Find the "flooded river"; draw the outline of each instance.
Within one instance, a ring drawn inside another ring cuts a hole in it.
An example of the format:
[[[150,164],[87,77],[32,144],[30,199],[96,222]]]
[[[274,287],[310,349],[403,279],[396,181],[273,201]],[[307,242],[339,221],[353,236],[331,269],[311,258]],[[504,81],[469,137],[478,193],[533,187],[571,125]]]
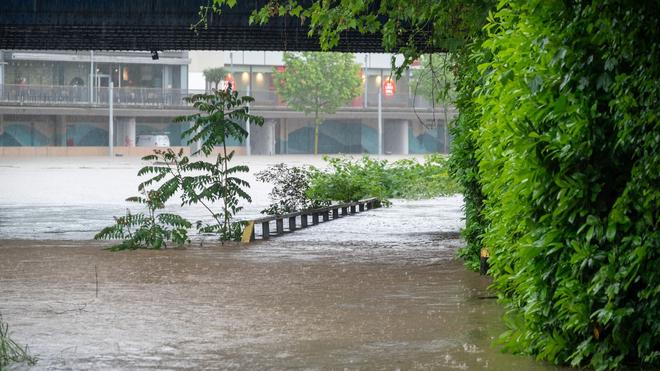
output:
[[[466,270],[454,255],[462,243],[457,234],[462,225],[460,196],[418,201],[396,201],[392,207],[368,211],[249,246],[221,246],[208,240],[180,250],[111,252],[101,249],[108,244],[88,240],[99,227],[108,224],[112,211],[124,207],[108,200],[113,196],[127,197],[135,186],[105,184],[72,165],[53,172],[54,180],[44,186],[49,193],[20,200],[30,193],[9,179],[45,178],[36,170],[48,164],[0,168],[0,190],[14,189],[15,199],[0,192],[0,310],[18,342],[27,343],[40,360],[35,369],[63,370],[78,369],[339,369],[436,369],[540,370],[555,369],[527,358],[500,353],[491,343],[503,329],[500,318],[502,311],[488,291],[488,279]],[[78,174],[77,197],[64,195],[58,204],[52,192],[67,175]],[[247,212],[256,214],[266,203],[265,187]],[[85,196],[86,185],[108,193],[108,199]],[[135,163],[115,168],[118,177],[134,173]],[[98,177],[106,172],[93,171]]]

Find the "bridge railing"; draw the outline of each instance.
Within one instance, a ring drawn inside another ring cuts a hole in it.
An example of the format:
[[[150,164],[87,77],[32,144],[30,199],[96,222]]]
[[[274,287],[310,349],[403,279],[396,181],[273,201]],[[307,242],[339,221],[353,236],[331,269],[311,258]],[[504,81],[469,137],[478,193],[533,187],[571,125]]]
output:
[[[381,207],[382,203],[378,198],[370,198],[352,202],[335,204],[325,207],[314,209],[310,209],[297,212],[279,215],[273,215],[261,218],[249,220],[245,220],[246,226],[243,234],[242,241],[248,243],[257,239],[266,240],[271,237],[278,236],[316,225],[322,222],[327,222],[368,210]],[[260,226],[260,232],[257,236],[256,226]],[[273,223],[275,228],[271,228]]]
[[[98,87],[91,89],[84,86],[58,86],[14,84],[0,84],[0,104],[10,105],[83,106],[108,107],[109,87]],[[115,107],[176,108],[185,108],[191,106],[183,100],[188,96],[206,92],[202,90],[129,87],[114,87],[113,92],[113,102]],[[413,107],[424,109],[431,106],[422,96],[414,97],[406,93],[399,93],[391,97],[382,96],[382,108],[409,108]],[[263,107],[288,108],[286,101],[273,90],[254,90],[249,94],[255,98],[254,106]],[[346,104],[344,108],[354,108],[358,109],[364,107],[364,95]],[[378,96],[374,93],[369,93],[367,97],[367,107],[372,110],[378,106]],[[248,92],[240,91],[240,95]]]

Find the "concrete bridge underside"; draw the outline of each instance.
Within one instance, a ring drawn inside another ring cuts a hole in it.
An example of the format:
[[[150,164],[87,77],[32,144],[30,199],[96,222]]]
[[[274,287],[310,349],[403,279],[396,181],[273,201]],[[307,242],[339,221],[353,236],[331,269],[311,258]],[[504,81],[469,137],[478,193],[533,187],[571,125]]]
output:
[[[205,19],[208,25],[194,30],[190,27],[200,21],[200,7],[212,2],[205,0],[89,0],[85,1],[67,0],[3,0],[0,4],[0,49],[99,50],[245,50],[319,51],[318,38],[308,38],[308,24],[301,24],[300,20],[292,17],[274,17],[266,26],[249,25],[249,17],[253,10],[262,7],[268,1],[260,0],[239,0],[234,8],[223,9],[221,14],[208,13]],[[361,34],[356,31],[342,32],[341,41],[334,51],[351,52],[383,52],[381,34]],[[414,35],[421,49],[431,51],[427,43],[430,38],[428,32],[419,32]]]

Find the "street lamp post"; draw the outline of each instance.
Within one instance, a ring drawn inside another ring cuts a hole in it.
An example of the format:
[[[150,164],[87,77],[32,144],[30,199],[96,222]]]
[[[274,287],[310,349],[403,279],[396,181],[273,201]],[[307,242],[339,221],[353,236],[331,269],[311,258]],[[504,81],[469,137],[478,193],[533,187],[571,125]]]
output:
[[[379,87],[378,88],[378,95],[377,93],[378,99],[378,154],[381,155],[383,154],[383,128],[382,105],[382,70],[381,70]]]
[[[364,108],[368,108],[368,58],[369,54],[365,54],[364,71],[365,83],[364,81],[365,86],[364,95]]]
[[[251,155],[250,134],[250,122],[249,118],[246,122],[246,130],[247,134],[246,141],[246,155],[249,156]],[[251,97],[252,78],[251,80],[252,74],[252,66],[250,66],[249,69],[248,81],[247,90],[247,95]],[[248,104],[248,110],[249,108],[249,102]]]
[[[114,86],[112,79],[109,82],[109,92],[108,96],[109,104],[109,126],[108,130],[109,136],[109,154],[111,158],[114,156],[114,147],[113,149],[114,141],[114,136],[113,113],[114,115],[113,108],[113,84]]]
[[[90,52],[90,64],[89,87],[89,100],[90,104],[92,104],[94,99],[93,89],[94,89],[94,53],[92,49]]]

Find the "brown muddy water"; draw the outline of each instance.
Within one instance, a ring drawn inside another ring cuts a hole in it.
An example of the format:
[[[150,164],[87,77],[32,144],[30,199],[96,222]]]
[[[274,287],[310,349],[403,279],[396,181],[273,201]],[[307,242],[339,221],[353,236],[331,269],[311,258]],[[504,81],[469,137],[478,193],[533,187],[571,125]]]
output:
[[[120,201],[134,193],[140,161],[126,159],[48,160],[0,160],[0,310],[16,341],[28,345],[39,360],[34,370],[123,370],[280,369],[449,370],[453,369],[520,370],[555,369],[526,357],[502,354],[491,343],[504,329],[501,319],[502,309],[487,290],[488,279],[466,270],[454,255],[462,243],[457,234],[463,225],[461,196],[415,201],[394,200],[394,206],[362,213],[248,246],[222,247],[208,239],[181,250],[110,252],[102,249],[109,245],[90,241],[94,234],[128,207]],[[279,162],[322,165],[320,157],[240,158],[255,171]],[[244,217],[256,216],[267,203],[269,187],[250,178],[254,203],[246,206]],[[194,220],[205,215],[198,208],[181,209],[175,201],[167,208]]]
[[[524,357],[503,354],[490,344],[503,329],[500,319],[502,311],[487,291],[488,279],[467,271],[452,255],[461,242],[450,233],[431,236],[442,247],[413,258],[401,254],[373,253],[367,259],[354,258],[356,254],[315,249],[313,254],[285,254],[286,245],[270,252],[270,243],[258,243],[248,248],[211,246],[189,248],[185,250],[107,252],[97,243],[74,241],[0,241],[0,310],[11,327],[15,339],[28,345],[40,359],[35,369],[371,369],[437,369],[541,370],[551,368]]]

